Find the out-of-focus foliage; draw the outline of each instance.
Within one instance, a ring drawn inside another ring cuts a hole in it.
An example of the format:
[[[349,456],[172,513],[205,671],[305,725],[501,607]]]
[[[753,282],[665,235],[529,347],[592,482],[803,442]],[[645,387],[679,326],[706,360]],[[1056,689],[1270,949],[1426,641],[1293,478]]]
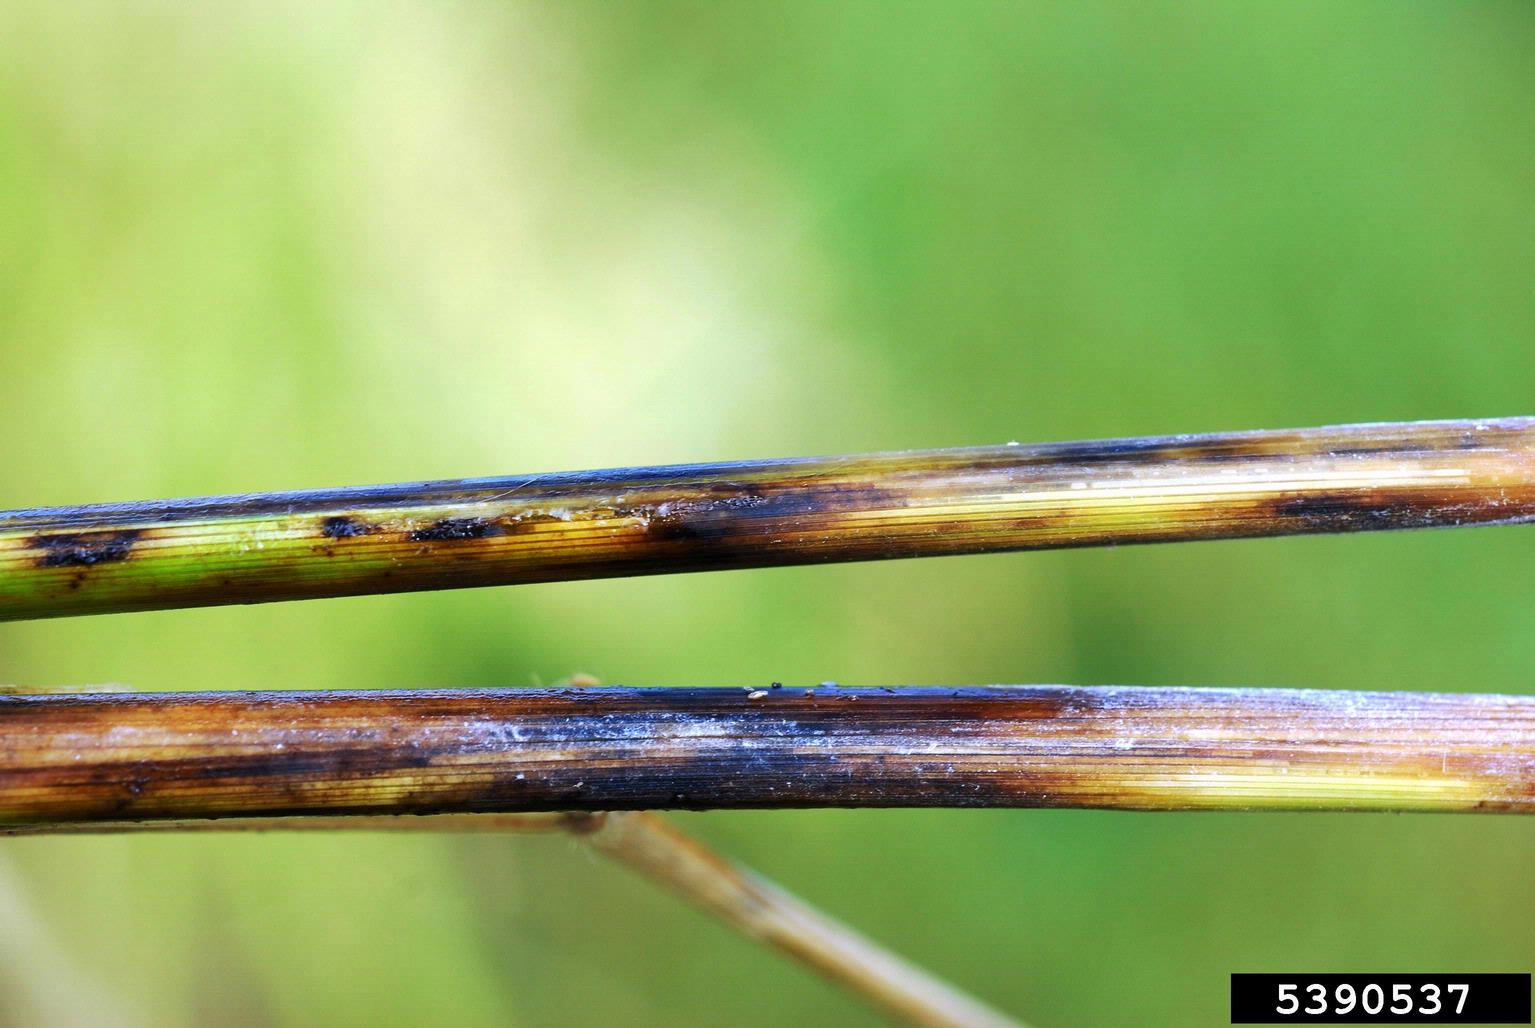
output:
[[[1535,15],[1523,4],[443,4],[115,5],[34,3],[0,9],[0,504],[7,507],[656,462],[1393,419],[1530,413],[1535,390],[1535,117]],[[579,670],[631,684],[1109,682],[1525,691],[1534,662],[1528,529],[1192,545],[735,573],[91,618],[0,627],[0,679],[30,683],[124,682],[147,689],[535,684]],[[560,838],[203,837],[15,840],[1,845],[0,1021],[87,1020],[106,1007],[143,1024],[871,1023],[843,994]],[[940,973],[1044,1025],[1221,1023],[1230,970],[1525,969],[1532,946],[1528,861],[1535,821],[1464,817],[1146,815],[997,811],[719,814],[683,817],[689,827]]]

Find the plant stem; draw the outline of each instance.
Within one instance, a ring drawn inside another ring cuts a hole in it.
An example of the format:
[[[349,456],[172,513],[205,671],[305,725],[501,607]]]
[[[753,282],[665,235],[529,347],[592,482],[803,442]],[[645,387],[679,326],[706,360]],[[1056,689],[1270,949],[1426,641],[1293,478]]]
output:
[[[749,937],[769,944],[909,1023],[936,1028],[1024,1028],[1019,1023],[902,958],[752,872],[724,858],[669,822],[650,812],[451,814],[431,816],[390,816],[235,818],[198,821],[104,822],[0,828],[0,835],[60,835],[174,832],[406,831],[504,833],[567,831],[716,916]]]
[[[1003,1028],[1017,1023],[749,871],[729,862],[654,814],[642,812],[608,814],[587,837],[593,846],[666,886],[752,937],[764,941],[856,991],[910,1023],[938,1028]]]
[[[0,512],[0,620],[387,592],[720,569],[1060,547],[1519,522],[1535,519],[1535,418],[1343,427],[670,467]]]
[[[603,689],[0,696],[0,824],[224,817],[746,807],[1087,807],[1159,810],[1225,809],[1535,811],[1535,697],[1315,691],[1030,687],[977,689]]]
[[[592,819],[607,816],[603,813],[547,812],[413,815],[309,815],[270,817],[223,817],[203,820],[93,821],[0,825],[0,837],[173,833],[269,833],[358,831],[367,832],[395,832],[428,831],[474,834],[534,834],[578,829]]]

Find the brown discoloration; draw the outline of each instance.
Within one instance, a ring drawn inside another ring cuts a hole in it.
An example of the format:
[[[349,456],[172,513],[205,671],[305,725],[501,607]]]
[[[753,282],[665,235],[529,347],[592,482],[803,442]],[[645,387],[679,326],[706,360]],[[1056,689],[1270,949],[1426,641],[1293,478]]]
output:
[[[564,523],[567,519],[552,514],[535,511],[523,512],[502,520],[501,526],[505,534],[517,534],[531,532],[544,525],[554,525]],[[594,518],[602,516],[603,512],[593,511]]]
[[[1323,532],[1340,525],[1369,531],[1430,527],[1442,519],[1459,517],[1467,524],[1496,518],[1500,511],[1496,505],[1468,503],[1458,510],[1450,503],[1442,503],[1433,510],[1426,510],[1423,505],[1403,502],[1401,498],[1372,490],[1347,493],[1326,493],[1277,499],[1267,506],[1275,520],[1293,519],[1303,525]]]
[[[852,690],[822,687],[818,695],[794,690],[707,689],[109,695],[0,698],[0,822],[23,823],[273,815],[809,806],[1040,806],[1182,809],[1274,808],[1535,811],[1535,698],[1305,691],[1033,688]]]
[[[16,512],[0,516],[0,619],[615,576],[1019,550],[1535,521],[1535,419],[1510,419],[1141,439],[611,471]],[[109,559],[133,556],[119,569],[77,582],[55,572],[59,567]]]
[[[140,531],[132,529],[82,533],[39,534],[30,540],[30,548],[41,552],[35,561],[37,568],[84,567],[127,560],[131,556],[134,543],[140,536]],[[71,578],[77,588],[82,580]]]

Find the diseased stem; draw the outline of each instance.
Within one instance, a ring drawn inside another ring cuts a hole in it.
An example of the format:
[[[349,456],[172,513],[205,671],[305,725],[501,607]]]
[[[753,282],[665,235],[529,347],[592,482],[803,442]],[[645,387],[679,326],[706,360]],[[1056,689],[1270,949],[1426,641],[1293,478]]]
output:
[[[555,812],[532,812],[492,814],[382,815],[255,817],[228,817],[198,820],[96,821],[0,825],[0,837],[36,836],[141,834],[155,832],[196,833],[243,833],[364,831],[369,832],[426,831],[497,834],[542,833],[575,829],[604,814]]]
[[[0,512],[0,620],[375,593],[706,570],[1060,547],[1519,522],[1535,519],[1535,418],[1358,426],[635,469]]]
[[[278,816],[749,807],[1088,807],[1157,810],[1224,809],[1535,811],[1535,697],[1281,690],[1030,687],[971,689],[589,689],[0,696],[0,824]]]
[[[649,812],[454,814],[431,816],[236,818],[218,820],[63,824],[0,828],[0,835],[16,835],[234,831],[433,831],[499,833],[569,831],[599,850],[679,894],[748,936],[773,946],[909,1023],[936,1028],[1024,1028],[1017,1022],[904,959],[755,874],[722,857],[674,825]]]

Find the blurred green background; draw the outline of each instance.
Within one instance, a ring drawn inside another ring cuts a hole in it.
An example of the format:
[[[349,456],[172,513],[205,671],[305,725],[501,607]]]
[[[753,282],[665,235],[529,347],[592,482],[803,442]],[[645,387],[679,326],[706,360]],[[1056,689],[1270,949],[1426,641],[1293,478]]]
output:
[[[1535,9],[1521,3],[796,4],[5,4],[0,23],[0,507],[669,462],[1329,423],[1534,413]],[[532,685],[583,670],[620,684],[1068,682],[1527,691],[1535,658],[1529,530],[1502,529],[1015,555],[715,574],[116,616],[0,626],[0,680],[31,684],[124,682],[143,689]],[[30,1024],[872,1024],[875,1018],[843,993],[563,838],[275,837],[0,841],[0,1020]],[[864,811],[688,814],[682,824],[907,955],[1040,1026],[1222,1024],[1230,970],[1531,970],[1535,938],[1529,871],[1535,821],[1493,817]]]

